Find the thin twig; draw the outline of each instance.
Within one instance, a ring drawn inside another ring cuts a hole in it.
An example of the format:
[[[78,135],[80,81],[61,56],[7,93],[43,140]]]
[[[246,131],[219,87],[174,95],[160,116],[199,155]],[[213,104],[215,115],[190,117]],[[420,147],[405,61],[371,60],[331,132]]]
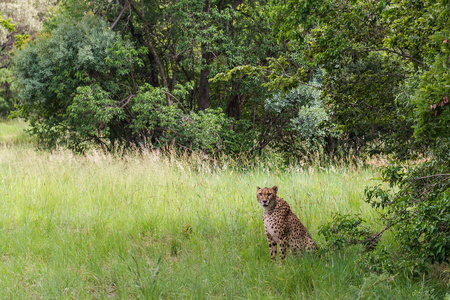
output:
[[[127,2],[123,7],[123,8],[119,14],[119,15],[116,19],[115,21],[110,28],[110,30],[114,30],[113,29],[120,19],[122,15],[126,9],[129,5],[129,2]]]
[[[393,53],[398,55],[409,59],[417,63],[427,67],[427,68],[431,68],[431,66],[411,56],[407,54],[402,50],[400,49],[401,52],[396,51],[392,49],[386,48],[382,48],[378,49],[368,49],[365,51],[384,51]]]

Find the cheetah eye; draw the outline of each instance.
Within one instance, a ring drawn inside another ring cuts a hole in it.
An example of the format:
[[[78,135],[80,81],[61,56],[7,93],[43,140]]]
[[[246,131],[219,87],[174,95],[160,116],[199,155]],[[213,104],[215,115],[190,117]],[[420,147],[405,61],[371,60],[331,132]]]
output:
[[[259,196],[262,196],[262,193],[258,193]]]
[[[268,196],[271,196],[272,194],[273,193],[268,193]]]

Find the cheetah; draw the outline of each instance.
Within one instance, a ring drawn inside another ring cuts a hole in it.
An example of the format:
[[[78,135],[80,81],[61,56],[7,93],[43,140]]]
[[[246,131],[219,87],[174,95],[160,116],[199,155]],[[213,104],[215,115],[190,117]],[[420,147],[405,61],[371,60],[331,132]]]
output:
[[[277,253],[277,244],[280,244],[280,259],[284,260],[287,248],[291,247],[293,251],[305,250],[308,251],[317,251],[317,246],[308,233],[306,229],[299,219],[292,211],[288,203],[277,195],[278,187],[274,186],[271,188],[263,188],[257,187],[257,199],[258,201],[264,209],[263,217],[263,221],[267,239],[269,244],[271,260],[276,261]]]

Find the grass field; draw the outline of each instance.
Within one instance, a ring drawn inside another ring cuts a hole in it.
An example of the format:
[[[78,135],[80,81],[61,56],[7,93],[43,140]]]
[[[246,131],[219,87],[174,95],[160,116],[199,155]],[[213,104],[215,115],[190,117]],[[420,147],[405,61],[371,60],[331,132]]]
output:
[[[244,172],[223,164],[218,167],[199,157],[189,159],[148,152],[117,157],[97,152],[79,156],[65,150],[46,152],[35,150],[20,133],[27,125],[17,121],[0,127],[0,299],[67,298],[86,299],[130,298],[161,299],[432,299],[441,296],[427,281],[413,282],[399,275],[372,274],[360,268],[357,262],[358,254],[351,251],[320,256],[307,254],[300,257],[289,257],[285,263],[271,263],[261,220],[262,210],[255,198],[256,186],[278,185],[280,196],[286,199],[320,246],[325,243],[317,232],[320,225],[330,220],[334,212],[358,212],[369,219],[373,219],[373,212],[362,200],[364,188],[376,174],[375,169],[365,167],[289,168],[283,171],[275,171],[262,166]]]
[[[19,119],[8,120],[4,120],[0,119],[0,145],[4,146],[21,145],[29,145],[33,142],[33,138],[30,137],[25,131],[28,127],[27,123]]]

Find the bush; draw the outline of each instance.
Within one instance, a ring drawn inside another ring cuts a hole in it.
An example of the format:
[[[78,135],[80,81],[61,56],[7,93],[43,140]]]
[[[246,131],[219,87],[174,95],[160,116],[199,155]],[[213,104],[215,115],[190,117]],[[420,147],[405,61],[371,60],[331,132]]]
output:
[[[334,136],[336,136],[331,125],[331,118],[324,105],[320,97],[321,93],[320,85],[319,81],[322,75],[318,73],[315,79],[311,81],[311,85],[302,85],[292,89],[285,93],[277,93],[265,100],[265,109],[270,112],[270,118],[266,125],[268,128],[262,128],[267,132],[273,131],[273,145],[284,153],[286,157],[292,157],[303,158],[308,157],[311,152],[320,152],[327,146],[327,142]]]
[[[448,262],[450,257],[450,140],[439,140],[430,160],[414,167],[392,164],[383,170],[383,180],[391,185],[389,189],[385,189],[380,186],[371,187],[366,190],[367,200],[373,207],[383,208],[382,215],[386,228],[392,228],[403,252],[410,254],[420,265],[437,262]]]
[[[73,106],[76,101],[81,109],[87,109],[85,99],[89,89],[103,92],[102,96],[111,99],[111,105],[117,106],[117,100],[122,97],[130,81],[127,75],[131,66],[139,61],[133,57],[134,53],[129,44],[121,40],[114,32],[110,31],[106,23],[94,17],[87,17],[81,21],[77,22],[73,20],[59,20],[59,26],[52,31],[44,34],[32,41],[16,52],[13,63],[13,72],[15,79],[15,88],[18,92],[19,104],[19,115],[31,122],[31,130],[45,146],[50,147],[76,135],[77,126],[66,121],[75,114],[69,107]],[[112,63],[111,57],[118,58],[117,48],[129,51],[119,60],[120,64]],[[94,124],[96,120],[91,118],[89,122]],[[93,116],[86,115],[85,119]]]
[[[168,107],[165,103],[165,94],[163,88],[156,88],[149,85],[143,85],[137,95],[133,100],[131,111],[134,117],[130,125],[134,133],[142,137],[141,142],[151,144],[155,147],[161,147],[173,142],[177,146],[190,151],[203,151],[210,154],[219,152],[230,153],[236,153],[242,150],[247,150],[252,146],[251,142],[252,132],[237,134],[229,128],[233,120],[229,118],[219,109],[208,109],[198,112],[192,111],[188,113],[174,105]],[[178,87],[178,93],[181,94],[183,87]]]
[[[376,245],[378,241],[378,236],[375,235],[373,230],[362,224],[366,222],[358,215],[347,215],[335,214],[331,222],[328,223],[321,226],[319,230],[319,234],[323,235],[327,243],[326,250],[337,250],[342,248],[347,245],[354,245],[363,244],[367,250],[373,249]]]
[[[370,254],[366,263],[370,268],[381,271],[396,272],[400,270],[408,270],[414,274],[426,270],[429,265],[435,263],[449,262],[450,258],[450,139],[439,139],[433,152],[427,161],[413,165],[393,163],[383,169],[382,180],[387,184],[374,186],[366,188],[366,201],[374,208],[379,210],[384,227],[379,233],[372,233],[366,228],[362,226],[363,220],[357,216],[335,216],[331,223],[322,226],[321,232],[329,243],[329,247],[355,244],[376,245],[376,251]],[[392,231],[398,247],[388,247],[377,245],[378,240],[385,231]]]

